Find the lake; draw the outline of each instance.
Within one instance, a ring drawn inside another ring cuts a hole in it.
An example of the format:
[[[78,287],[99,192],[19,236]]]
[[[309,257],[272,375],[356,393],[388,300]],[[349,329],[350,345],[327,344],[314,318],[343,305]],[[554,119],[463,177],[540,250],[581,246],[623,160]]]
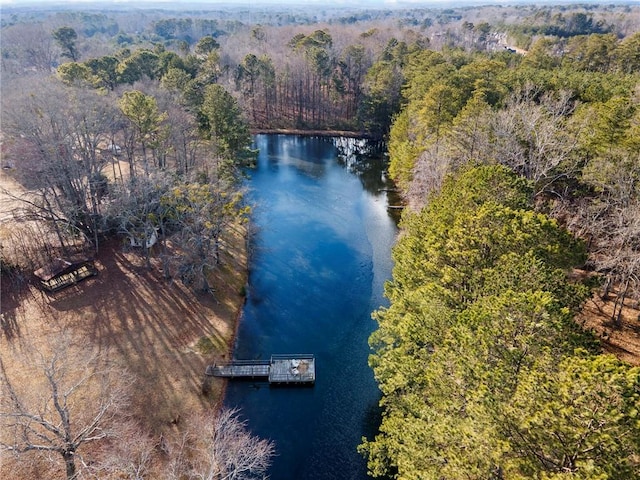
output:
[[[372,154],[365,140],[285,135],[256,135],[255,146],[259,151],[256,168],[248,171],[248,199],[253,207],[250,246],[249,279],[246,302],[238,329],[234,354],[235,359],[268,359],[272,354],[309,353],[316,355],[316,382],[314,387],[277,387],[250,381],[230,381],[224,403],[230,407],[238,407],[252,434],[275,441],[277,455],[269,472],[271,479],[366,479],[366,461],[356,450],[363,436],[374,436],[379,422],[379,390],[367,362],[370,351],[367,341],[376,324],[371,318],[372,311],[387,303],[383,295],[384,282],[392,275],[391,249],[397,234],[396,222],[389,213],[384,158],[379,154]]]

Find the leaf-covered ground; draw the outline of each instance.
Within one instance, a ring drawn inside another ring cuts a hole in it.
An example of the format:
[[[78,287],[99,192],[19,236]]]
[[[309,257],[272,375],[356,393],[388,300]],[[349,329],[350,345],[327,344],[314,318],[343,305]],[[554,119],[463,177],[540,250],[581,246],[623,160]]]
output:
[[[616,325],[611,319],[613,309],[616,299],[615,295],[611,295],[606,301],[601,298],[599,293],[595,293],[591,299],[587,302],[581,314],[576,320],[585,328],[590,329],[596,333],[600,339],[606,352],[614,354],[622,360],[633,365],[640,366],[640,311],[633,300],[626,300],[620,324]]]
[[[216,288],[213,294],[196,294],[177,281],[169,282],[163,279],[159,263],[154,261],[151,271],[147,269],[143,260],[137,252],[125,249],[119,240],[102,245],[95,262],[99,275],[51,295],[47,295],[29,282],[17,290],[6,278],[2,279],[0,305],[3,326],[0,338],[0,348],[4,353],[25,348],[34,348],[48,336],[64,329],[83,342],[111,349],[137,378],[131,412],[145,430],[158,441],[176,431],[189,416],[215,407],[221,398],[223,383],[215,380],[209,395],[202,394],[205,366],[219,357],[228,355],[243,300],[242,293],[246,278],[246,262],[244,233],[240,228],[224,243],[229,246],[222,253],[222,265],[211,284]],[[11,225],[11,215],[1,214],[0,240],[7,249],[6,234],[16,225]],[[0,461],[0,477],[7,478],[14,474],[12,461]],[[11,355],[2,355],[8,369],[20,369],[20,365],[11,365]],[[10,179],[2,173],[2,186],[7,187]]]

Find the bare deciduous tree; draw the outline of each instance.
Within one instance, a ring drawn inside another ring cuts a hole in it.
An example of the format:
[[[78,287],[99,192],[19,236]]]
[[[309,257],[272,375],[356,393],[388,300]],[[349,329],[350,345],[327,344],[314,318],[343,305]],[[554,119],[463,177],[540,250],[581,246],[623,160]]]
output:
[[[71,480],[78,478],[81,468],[89,462],[82,456],[88,445],[115,435],[119,421],[119,416],[128,401],[128,389],[131,383],[131,377],[108,357],[108,352],[73,344],[67,335],[55,336],[52,343],[45,348],[35,348],[29,353],[12,352],[10,363],[6,352],[0,359],[0,426],[0,449],[17,455],[24,459],[45,459],[57,465],[63,463],[67,478]]]
[[[640,202],[635,197],[630,197],[624,201],[614,199],[610,196],[601,198],[590,202],[578,209],[578,221],[582,227],[579,233],[590,239],[591,261],[596,271],[604,276],[605,282],[602,294],[602,298],[608,298],[611,291],[617,289],[611,320],[615,325],[620,326],[625,299],[637,297],[640,289],[640,217],[638,213],[640,209]]]
[[[7,116],[6,131],[21,148],[13,153],[16,170],[24,175],[30,175],[34,189],[38,189],[42,200],[40,205],[32,204],[35,214],[40,215],[42,220],[52,223],[59,231],[73,229],[97,246],[103,198],[107,193],[107,180],[102,171],[109,161],[98,152],[98,144],[112,135],[118,114],[108,100],[88,91],[69,89],[48,79],[38,84],[34,84],[6,104]],[[25,152],[25,157],[19,154]]]
[[[157,442],[143,431],[141,426],[133,422],[123,422],[118,429],[118,437],[104,448],[101,459],[92,470],[96,478],[104,479],[109,478],[135,480],[142,480],[153,477],[152,468],[155,458]]]
[[[222,182],[204,184],[182,184],[177,186],[163,198],[163,203],[172,213],[169,228],[177,233],[171,236],[171,241],[177,248],[179,254],[168,263],[174,264],[173,271],[187,285],[192,285],[204,292],[211,291],[207,275],[219,265],[223,232],[227,231],[231,225],[240,220],[248,211],[240,205],[242,198],[240,193],[229,193],[229,188]]]
[[[172,450],[174,460],[169,471],[169,478],[185,478],[205,480],[244,480],[265,478],[275,451],[273,442],[252,435],[247,429],[245,421],[240,420],[237,409],[224,409],[216,415],[211,414],[197,417],[193,421],[189,432]]]
[[[552,184],[560,177],[575,173],[575,160],[571,156],[577,145],[577,139],[567,133],[567,117],[574,111],[570,92],[562,91],[557,95],[544,94],[538,99],[539,94],[534,87],[527,87],[521,92],[513,96],[509,101],[507,107],[496,115],[494,128],[496,157],[501,162],[527,178],[536,182],[538,193],[548,192]]]
[[[47,26],[42,23],[26,23],[22,22],[2,28],[2,48],[3,88],[7,73],[16,74],[18,78],[24,78],[25,74],[32,74],[37,71],[49,75],[56,59],[53,38]]]

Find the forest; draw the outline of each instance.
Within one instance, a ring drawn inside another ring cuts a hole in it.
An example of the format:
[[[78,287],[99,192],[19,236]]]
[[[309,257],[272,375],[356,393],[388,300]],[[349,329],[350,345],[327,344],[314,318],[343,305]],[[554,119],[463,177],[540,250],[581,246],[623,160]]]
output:
[[[600,335],[575,320],[594,297],[613,306],[606,313],[611,330],[623,330],[631,317],[640,318],[640,8],[629,4],[538,5],[403,9],[328,7],[313,13],[303,8],[233,7],[207,10],[26,8],[3,7],[1,28],[2,118],[2,170],[30,192],[26,197],[3,191],[21,206],[12,214],[32,229],[3,232],[0,255],[3,283],[22,284],[36,267],[58,256],[100,251],[104,242],[121,237],[143,245],[138,254],[148,267],[157,259],[165,280],[174,278],[198,292],[215,292],[212,275],[218,271],[230,230],[246,223],[251,211],[243,201],[242,170],[252,165],[251,133],[284,131],[356,136],[385,144],[389,155],[389,171],[404,204],[392,278],[384,289],[390,305],[373,313],[379,327],[370,338],[370,364],[382,393],[379,435],[364,439],[360,447],[373,477],[407,479],[640,479],[640,353],[612,356]],[[49,422],[34,430],[30,414],[0,361],[0,377],[6,391],[0,419],[16,437],[0,437],[0,448],[25,457],[53,451],[69,478],[151,478],[150,455],[119,464],[140,467],[126,471],[107,461],[76,462],[76,452],[103,438],[94,429],[71,443]],[[165,470],[166,478],[224,478],[222,471],[206,477],[207,461],[193,460]],[[225,478],[257,478],[266,471],[273,446],[248,438],[262,462]],[[240,429],[231,414],[216,423]],[[36,448],[39,436],[48,438],[51,448]],[[106,404],[95,423],[110,418]]]

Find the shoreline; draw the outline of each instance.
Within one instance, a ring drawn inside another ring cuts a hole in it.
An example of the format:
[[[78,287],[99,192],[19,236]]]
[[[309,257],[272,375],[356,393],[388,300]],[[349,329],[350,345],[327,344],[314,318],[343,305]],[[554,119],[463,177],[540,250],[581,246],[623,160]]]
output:
[[[223,358],[228,361],[232,361],[236,342],[238,329],[239,325],[247,298],[246,294],[241,297],[242,301],[239,303],[237,311],[234,318],[233,333],[227,345],[226,344],[227,349]],[[221,383],[217,396],[213,400],[214,408],[218,413],[222,410],[227,389],[230,379],[226,378],[221,378],[217,380],[221,382]],[[244,283],[248,283],[248,268],[246,268],[244,273],[247,275],[247,281]]]
[[[263,134],[272,134],[310,136],[331,137],[339,136],[344,137],[362,139],[372,139],[371,136],[359,131],[343,130],[336,130],[328,129],[330,130],[312,129],[297,129],[285,128],[281,129],[253,128],[249,130],[252,135]]]
[[[248,229],[243,225],[237,225],[232,229],[239,228],[240,232],[239,239],[234,235],[237,244],[231,249],[241,252],[236,258],[241,258],[240,268],[237,274],[244,280],[241,287],[243,293],[238,296],[238,302],[233,304],[236,310],[232,320],[232,332],[225,345],[225,350],[217,352],[213,359],[215,363],[215,357],[220,357],[226,361],[231,361],[233,357],[236,343],[239,325],[247,299],[247,289],[249,278],[249,236]],[[203,382],[219,382],[219,389],[213,389],[211,392],[211,402],[218,413],[223,407],[225,397],[229,379],[225,378],[215,379],[215,376],[208,379],[206,373]]]

